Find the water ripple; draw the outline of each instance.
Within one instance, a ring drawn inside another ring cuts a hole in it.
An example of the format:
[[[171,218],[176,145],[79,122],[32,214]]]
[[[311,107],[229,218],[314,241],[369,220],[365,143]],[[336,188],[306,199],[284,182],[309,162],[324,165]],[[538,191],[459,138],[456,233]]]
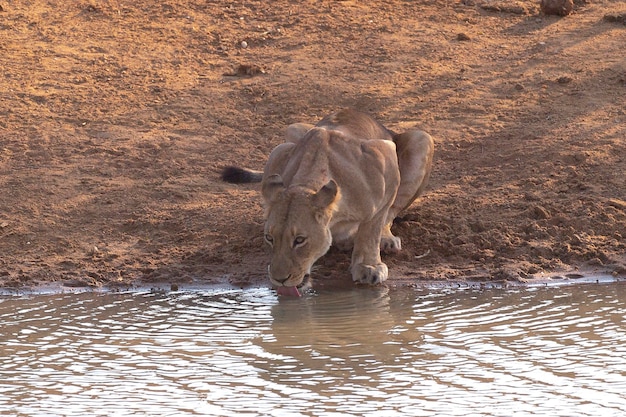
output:
[[[0,415],[45,416],[231,415],[235,414],[272,415],[551,416],[621,416],[626,414],[626,314],[624,285],[617,284],[546,289],[427,291],[412,292],[362,288],[345,291],[315,293],[297,300],[280,297],[265,289],[225,293],[185,292],[166,294],[75,294],[0,298]]]

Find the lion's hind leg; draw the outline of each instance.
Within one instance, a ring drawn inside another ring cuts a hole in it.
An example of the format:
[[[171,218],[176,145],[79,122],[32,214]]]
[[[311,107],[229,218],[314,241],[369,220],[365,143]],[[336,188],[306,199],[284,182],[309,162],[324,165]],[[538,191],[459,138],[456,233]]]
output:
[[[434,142],[431,136],[423,131],[411,130],[393,137],[396,144],[398,162],[400,173],[400,183],[396,198],[390,210],[391,220],[402,211],[410,206],[416,198],[422,194],[427,184],[432,167],[432,163],[434,151]]]
[[[305,123],[296,123],[288,126],[285,133],[286,141],[276,146],[269,156],[264,172],[264,176],[267,177],[273,174],[277,174],[282,175],[292,153],[296,145],[313,126]]]
[[[288,126],[285,133],[286,138],[287,142],[291,142],[296,143],[302,139],[308,131],[314,127],[313,125],[305,123],[295,123]]]
[[[398,253],[401,249],[401,239],[393,235],[391,231],[391,223],[385,225],[382,231],[380,242],[380,251],[387,254],[392,253]]]
[[[382,232],[380,247],[383,252],[393,253],[401,250],[401,240],[392,234],[391,229],[392,222],[399,213],[409,207],[423,192],[430,176],[434,151],[434,142],[431,136],[423,131],[411,130],[404,133],[395,135],[393,139],[395,143],[400,173],[400,183],[395,200],[389,211],[386,224]]]

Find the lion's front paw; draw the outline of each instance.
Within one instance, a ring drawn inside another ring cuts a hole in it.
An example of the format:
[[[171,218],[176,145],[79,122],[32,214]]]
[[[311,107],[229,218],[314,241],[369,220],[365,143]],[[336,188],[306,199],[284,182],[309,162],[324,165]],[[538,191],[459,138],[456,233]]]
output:
[[[388,275],[388,269],[386,265],[381,263],[374,266],[362,264],[358,264],[352,267],[352,273],[353,281],[364,284],[379,284],[383,282],[387,279]]]

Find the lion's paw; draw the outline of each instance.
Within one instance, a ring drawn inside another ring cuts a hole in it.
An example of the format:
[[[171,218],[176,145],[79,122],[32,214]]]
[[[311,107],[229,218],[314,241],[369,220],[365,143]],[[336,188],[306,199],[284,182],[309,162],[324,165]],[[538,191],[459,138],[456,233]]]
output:
[[[401,249],[401,238],[391,235],[389,236],[382,236],[380,243],[380,248],[381,252],[386,253],[398,253]]]
[[[339,251],[346,252],[350,252],[354,247],[354,241],[351,239],[344,239],[346,240],[334,241],[333,240],[333,244]]]
[[[352,273],[353,281],[358,283],[367,284],[379,284],[387,280],[388,274],[388,268],[385,264],[381,263],[374,266],[370,265],[360,264],[355,265],[352,269]]]

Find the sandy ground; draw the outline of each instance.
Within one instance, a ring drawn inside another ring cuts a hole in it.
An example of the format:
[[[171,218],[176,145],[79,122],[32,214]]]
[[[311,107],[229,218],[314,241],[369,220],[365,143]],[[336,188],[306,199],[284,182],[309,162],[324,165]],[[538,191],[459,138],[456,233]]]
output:
[[[268,285],[265,274],[268,252],[262,240],[262,213],[258,185],[237,186],[219,182],[219,169],[232,163],[261,169],[270,150],[282,141],[284,127],[293,122],[314,122],[337,108],[350,107],[369,112],[395,131],[420,127],[436,139],[436,159],[428,192],[397,221],[394,232],[403,239],[403,253],[385,258],[390,268],[390,285],[410,285],[430,280],[523,281],[562,273],[626,275],[626,2],[613,0],[578,1],[574,14],[566,17],[542,16],[537,1],[424,0],[348,1],[104,0],[52,2],[0,0],[0,287],[24,287],[48,284],[102,286],[168,282],[192,285]],[[316,283],[349,281],[349,255],[332,249],[315,270]]]

